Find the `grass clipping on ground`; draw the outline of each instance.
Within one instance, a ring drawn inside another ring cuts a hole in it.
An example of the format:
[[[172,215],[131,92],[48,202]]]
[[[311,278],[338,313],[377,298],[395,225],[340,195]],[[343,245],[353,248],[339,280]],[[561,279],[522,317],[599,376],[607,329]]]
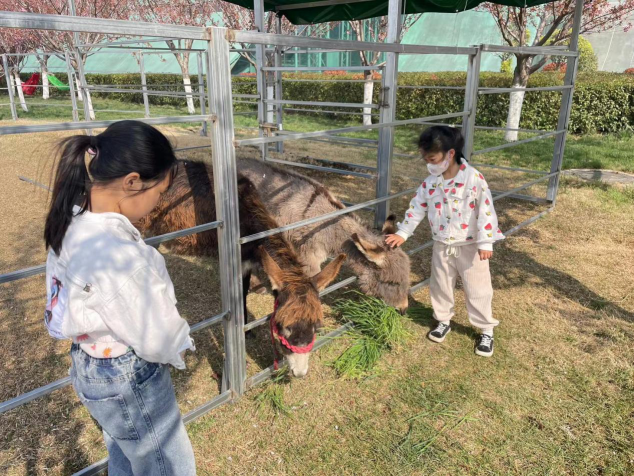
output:
[[[346,321],[353,324],[352,329],[346,334],[353,339],[352,345],[345,350],[333,363],[334,368],[339,375],[345,378],[362,378],[374,371],[376,365],[383,354],[401,345],[409,335],[403,324],[403,318],[395,308],[388,306],[381,300],[355,292],[357,299],[340,299],[334,305],[334,310]]]

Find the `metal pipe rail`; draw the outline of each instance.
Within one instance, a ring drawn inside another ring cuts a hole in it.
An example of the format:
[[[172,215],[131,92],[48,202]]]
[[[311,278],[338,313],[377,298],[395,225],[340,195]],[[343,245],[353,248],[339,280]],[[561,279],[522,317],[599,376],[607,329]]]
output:
[[[106,128],[120,120],[104,120],[98,121],[66,122],[29,125],[7,126],[0,127],[0,136],[29,133],[52,132],[80,130],[84,130],[88,128],[95,129]],[[158,125],[176,123],[183,123],[209,121],[215,121],[216,115],[195,115],[193,116],[176,116],[149,118],[137,118],[135,120],[152,125]]]
[[[317,109],[295,108],[284,108],[284,111],[305,112],[319,113],[326,114],[330,114],[353,115],[369,115],[362,112],[347,111],[343,111],[321,110]],[[368,114],[375,117],[381,115],[378,113],[371,113]]]
[[[396,43],[379,43],[343,40],[319,39],[315,38],[264,33],[253,31],[228,30],[227,38],[231,42],[297,47],[313,47],[331,50],[352,51],[367,51],[390,52],[402,54],[441,54],[472,55],[476,53],[477,47],[458,47],[404,44]]]
[[[567,86],[538,87],[516,88],[489,88],[479,89],[478,94],[482,95],[487,94],[509,93],[514,92],[521,92],[554,91],[562,91],[574,88],[571,84]]]
[[[285,104],[294,105],[319,106],[328,107],[355,108],[357,109],[362,108],[378,109],[380,106],[377,104],[348,103],[326,102],[299,101],[289,100],[276,100],[264,99],[264,103],[279,105]]]
[[[351,176],[374,180],[376,179],[376,175],[365,173],[332,168],[319,166],[297,162],[275,159],[267,157],[266,161],[268,162],[302,168],[325,172],[335,173],[335,174]]]
[[[209,231],[222,226],[224,224],[220,221],[215,221],[204,224],[154,237],[144,240],[146,244],[153,246],[168,241],[193,234]],[[0,275],[0,284],[11,282],[41,274],[45,272],[45,265],[37,265],[39,266],[30,267]]]
[[[319,72],[324,71],[370,71],[383,69],[383,66],[359,66],[337,67],[288,67],[281,66],[277,67],[262,67],[261,70],[267,72],[276,72],[274,71],[284,72],[315,71]]]
[[[415,85],[406,85],[400,86],[400,85],[396,88],[403,89],[428,89],[451,90],[463,90],[463,91],[467,88],[464,86],[444,86],[422,85],[419,86]]]
[[[482,47],[482,52],[511,53],[516,53],[530,55],[560,56],[573,57],[578,57],[578,52],[568,50],[566,46],[548,46],[536,47],[532,46],[516,47],[497,45],[484,44]]]
[[[384,202],[417,191],[416,187],[391,195],[375,199],[365,202],[333,212],[319,216],[299,221],[292,224],[261,232],[240,238],[239,242],[241,245],[283,232],[320,222],[359,210],[368,206]]]
[[[533,137],[526,139],[517,141],[488,148],[475,151],[472,152],[471,156],[479,155],[491,152],[508,148],[527,143],[558,135],[568,132],[565,130],[560,130],[558,131],[554,131]]]
[[[35,389],[31,391],[0,403],[0,414],[4,413],[39,398],[70,385],[71,381],[70,377],[64,377],[44,386]],[[219,323],[230,313],[224,312],[199,322],[191,326],[190,333],[193,333]]]
[[[490,168],[505,170],[527,173],[532,174],[544,175],[549,173],[549,172],[530,169],[519,168],[515,167],[503,166],[492,164],[481,163],[469,162],[471,165],[476,166]],[[416,159],[420,159],[420,157],[416,155],[398,153],[394,153],[393,155],[399,157],[409,158]],[[412,177],[406,177],[415,181],[420,181],[420,179]]]
[[[176,91],[167,91],[153,90],[133,89],[105,88],[97,87],[89,85],[90,86],[79,86],[83,89],[87,89],[96,93],[116,93],[145,94],[149,96],[174,97],[191,97],[198,94],[198,90],[194,91],[193,89],[191,93]]]
[[[422,118],[382,123],[363,126],[357,126],[320,131],[294,134],[280,136],[249,139],[235,141],[236,146],[258,145],[268,143],[283,142],[287,140],[299,140],[314,137],[320,137],[326,135],[330,135],[342,133],[353,132],[399,126],[411,124],[418,124],[429,121],[461,117],[470,112],[463,111],[458,113],[453,113],[435,116],[431,116]]]
[[[336,82],[345,83],[367,83],[365,82],[381,83],[381,80],[371,80],[373,81],[358,80],[333,79],[324,80],[320,79],[310,79],[288,78],[282,78],[282,81],[293,82],[314,82],[321,83],[319,82],[338,83]]]

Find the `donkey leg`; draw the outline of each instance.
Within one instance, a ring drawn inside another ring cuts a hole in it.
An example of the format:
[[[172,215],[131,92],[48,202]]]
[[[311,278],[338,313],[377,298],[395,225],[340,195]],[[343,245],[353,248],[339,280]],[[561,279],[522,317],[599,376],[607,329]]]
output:
[[[242,277],[243,283],[243,301],[244,321],[245,326],[248,321],[247,301],[247,297],[250,285],[252,271],[248,270]],[[251,329],[245,333],[245,338],[250,338],[255,337]]]

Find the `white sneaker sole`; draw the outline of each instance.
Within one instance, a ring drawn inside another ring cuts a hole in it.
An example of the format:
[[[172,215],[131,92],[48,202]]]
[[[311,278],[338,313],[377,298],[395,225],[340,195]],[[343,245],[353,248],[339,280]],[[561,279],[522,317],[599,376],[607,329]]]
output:
[[[436,337],[431,334],[431,332],[430,331],[427,335],[428,339],[434,342],[438,343],[442,343],[450,332],[451,332],[451,328],[450,327],[446,334],[442,337]]]
[[[493,350],[492,350],[489,352],[484,352],[477,349],[476,348],[475,353],[476,355],[484,357],[491,357],[493,354]]]

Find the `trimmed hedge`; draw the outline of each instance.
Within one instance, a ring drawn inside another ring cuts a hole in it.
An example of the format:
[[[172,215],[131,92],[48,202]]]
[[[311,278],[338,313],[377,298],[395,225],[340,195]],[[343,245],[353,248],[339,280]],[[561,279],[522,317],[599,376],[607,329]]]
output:
[[[634,124],[634,75],[628,74],[595,72],[579,74],[576,86],[569,130],[575,133],[602,132],[616,132],[630,129]],[[286,74],[284,88],[284,98],[291,100],[361,103],[363,96],[363,83],[344,80],[361,79],[361,75],[345,74]],[[464,105],[464,92],[459,90],[402,89],[398,90],[397,113],[398,120],[429,116],[461,111]],[[554,129],[557,123],[561,92],[526,92],[520,127],[535,129]],[[509,93],[480,95],[478,101],[478,125],[489,126],[505,126],[509,101]],[[464,86],[467,73],[457,72],[437,73],[399,73],[399,84],[414,86]],[[148,89],[184,91],[181,75],[161,74],[148,74],[147,79]],[[88,83],[113,85],[140,84],[140,74],[92,74],[87,77]],[[563,74],[558,72],[532,74],[528,87],[563,85]],[[510,87],[512,76],[505,73],[482,73],[480,83],[484,87]],[[234,93],[256,94],[256,86],[253,76],[234,77]],[[142,93],[99,93],[94,96],[142,103]],[[185,98],[173,97],[149,96],[151,105],[185,106]],[[252,110],[254,106],[236,102],[236,110]],[[314,82],[296,81],[292,79],[332,79],[337,81]],[[375,83],[374,102],[379,103],[380,87]],[[192,75],[191,80],[196,101],[197,76]],[[64,74],[56,74],[61,81],[68,82]],[[52,96],[57,96],[60,92],[51,87]],[[31,75],[23,75],[25,80]]]
[[[634,124],[634,75],[594,72],[578,74],[570,122],[570,130],[575,133],[602,132],[616,132],[630,129]],[[397,119],[406,119],[437,115],[461,111],[464,106],[464,92],[460,90],[439,90],[399,88],[397,102]],[[363,96],[363,84],[356,82],[320,82],[316,83],[300,81],[293,82],[292,79],[322,79],[326,77],[318,74],[286,75],[287,80],[284,85],[284,98],[296,100],[361,103]],[[526,92],[520,127],[534,129],[556,129],[562,92]],[[480,95],[478,99],[478,126],[505,126],[509,105],[509,93]],[[457,72],[438,73],[399,73],[399,84],[405,86],[465,86],[467,73]],[[563,74],[558,72],[548,73],[537,73],[531,76],[528,87],[554,86],[563,84]],[[503,73],[482,73],[480,81],[480,87],[511,87],[512,75]],[[235,78],[234,91],[255,94],[255,84],[247,78]],[[337,75],[336,79],[360,79],[358,75]],[[378,103],[380,91],[376,83],[373,102]]]

